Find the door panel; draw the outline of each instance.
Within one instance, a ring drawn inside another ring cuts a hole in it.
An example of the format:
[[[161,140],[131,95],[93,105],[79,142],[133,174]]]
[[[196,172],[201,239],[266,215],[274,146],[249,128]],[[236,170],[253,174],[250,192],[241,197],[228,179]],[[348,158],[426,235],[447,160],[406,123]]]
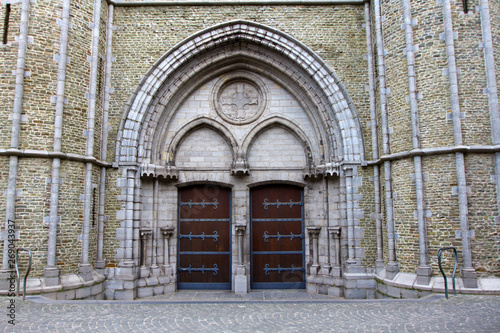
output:
[[[231,289],[230,278],[231,265],[230,258],[230,243],[231,239],[230,228],[230,189],[211,185],[198,185],[179,190],[178,266],[178,289]]]
[[[304,247],[303,202],[302,188],[289,185],[267,185],[252,189],[251,194],[251,232],[252,270],[251,287],[256,289],[260,288],[265,289],[305,288]]]

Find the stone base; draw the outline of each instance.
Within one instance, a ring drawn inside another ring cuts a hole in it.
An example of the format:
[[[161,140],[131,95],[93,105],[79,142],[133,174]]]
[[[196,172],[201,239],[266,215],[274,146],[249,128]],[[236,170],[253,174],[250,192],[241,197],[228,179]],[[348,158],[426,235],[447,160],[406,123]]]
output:
[[[92,280],[92,273],[93,269],[91,265],[89,264],[79,264],[79,275],[85,282]]]
[[[389,263],[386,267],[386,278],[390,280],[394,279],[399,272],[399,264],[397,263]]]
[[[416,283],[419,285],[429,285],[432,275],[432,268],[429,266],[419,266],[417,270],[417,276]]]
[[[149,268],[142,266],[141,268],[140,266],[138,277],[142,278],[146,278],[150,276],[150,272]]]
[[[463,283],[465,288],[478,288],[477,275],[475,269],[471,268],[464,268],[461,270]]]
[[[330,274],[331,276],[336,277],[340,277],[342,272],[341,267],[332,267]]]
[[[162,270],[157,266],[152,266],[150,270],[151,274],[151,275],[155,276],[159,276],[161,274]]]
[[[247,277],[244,275],[237,275],[236,277],[235,275],[234,286],[234,292],[237,294],[247,294],[248,292],[248,288]]]
[[[173,269],[171,265],[163,265],[163,269],[165,277],[166,276],[172,276],[173,274]]]
[[[47,287],[51,287],[56,286],[60,284],[59,274],[59,270],[55,267],[45,267],[44,270],[45,284]]]

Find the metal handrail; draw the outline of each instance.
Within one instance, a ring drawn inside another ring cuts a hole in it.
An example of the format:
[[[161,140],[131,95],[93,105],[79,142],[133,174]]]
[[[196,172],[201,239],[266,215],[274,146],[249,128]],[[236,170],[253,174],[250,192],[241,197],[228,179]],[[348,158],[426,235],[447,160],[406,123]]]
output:
[[[454,254],[455,262],[453,271],[452,275],[453,293],[455,297],[456,295],[455,274],[457,266],[458,261],[456,248],[452,247],[443,247],[445,248],[441,248],[438,252],[438,262],[440,271],[444,278],[445,292],[445,296],[447,300],[448,298],[448,287],[447,278],[442,268],[441,259],[441,252],[447,250],[453,250]]]
[[[18,252],[20,251],[24,251],[28,252],[29,258],[27,271],[24,278],[23,295],[23,300],[27,299],[26,298],[26,283],[28,275],[31,269],[32,261],[32,255],[30,249],[18,248],[16,249],[15,260],[15,266],[17,277],[17,296],[19,296],[20,282],[20,277],[18,263]]]

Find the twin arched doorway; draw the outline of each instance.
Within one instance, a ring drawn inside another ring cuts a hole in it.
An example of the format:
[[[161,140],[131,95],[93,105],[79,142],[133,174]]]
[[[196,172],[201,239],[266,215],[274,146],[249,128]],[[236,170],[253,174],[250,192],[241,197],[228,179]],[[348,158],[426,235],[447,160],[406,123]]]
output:
[[[305,288],[305,256],[304,201],[302,187],[284,184],[269,184],[250,189],[250,240],[246,246],[237,247],[237,251],[243,250],[239,257],[245,257],[242,253],[249,253],[250,261],[250,288],[255,289]],[[231,289],[231,257],[232,227],[231,210],[232,197],[230,188],[211,185],[196,185],[179,189],[177,269],[177,288],[182,289]]]
[[[364,159],[360,126],[353,106],[345,90],[330,68],[313,52],[291,37],[271,28],[250,22],[237,21],[226,23],[203,31],[189,38],[159,60],[145,77],[134,94],[122,120],[116,147],[116,161],[123,173],[126,207],[122,225],[126,239],[120,252],[120,265],[141,266],[139,276],[164,275],[166,283],[176,283],[177,288],[231,288],[244,293],[249,288],[304,288],[306,275],[315,270],[319,260],[329,263],[335,255],[340,263],[339,253],[331,253],[328,232],[331,226],[347,226],[353,214],[335,214],[335,210],[345,206],[346,179],[355,175],[352,171]],[[313,251],[306,229],[312,231],[308,234],[325,238]],[[216,189],[219,196],[201,195],[208,188]],[[169,241],[162,242],[163,235],[172,235]],[[193,219],[194,212],[208,213]],[[163,262],[164,270],[156,270]]]

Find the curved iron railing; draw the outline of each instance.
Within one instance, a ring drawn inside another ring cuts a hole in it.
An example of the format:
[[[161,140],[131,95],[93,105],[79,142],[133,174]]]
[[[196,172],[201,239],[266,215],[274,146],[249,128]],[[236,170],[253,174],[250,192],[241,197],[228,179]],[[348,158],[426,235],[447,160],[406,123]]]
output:
[[[20,251],[24,251],[28,252],[29,257],[28,266],[26,273],[24,277],[23,296],[23,300],[25,300],[26,294],[26,283],[28,275],[31,269],[32,261],[32,255],[30,249],[18,248],[16,249],[15,258],[15,266],[17,278],[17,296],[19,296],[20,282],[20,277],[18,263],[18,252]]]
[[[457,272],[456,271],[458,259],[457,261],[457,252],[456,248],[452,247],[443,247],[445,248],[441,248],[438,252],[438,262],[440,271],[444,278],[445,292],[445,296],[447,300],[448,298],[448,287],[447,278],[442,268],[441,259],[441,255],[442,251],[449,250],[453,250],[454,254],[455,262],[452,275],[453,293],[455,297],[456,295],[455,272]]]

